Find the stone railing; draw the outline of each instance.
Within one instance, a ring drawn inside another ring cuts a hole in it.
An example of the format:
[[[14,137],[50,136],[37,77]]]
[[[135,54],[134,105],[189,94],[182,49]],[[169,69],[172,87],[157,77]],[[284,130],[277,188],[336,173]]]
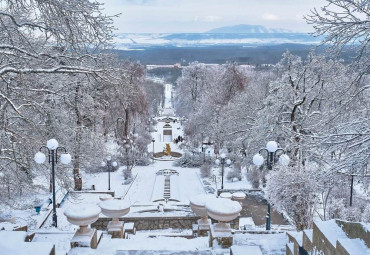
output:
[[[128,222],[133,222],[136,230],[151,230],[172,228],[181,229],[192,229],[192,225],[197,223],[197,220],[201,218],[198,216],[189,215],[187,216],[162,216],[140,217],[136,217],[124,216],[118,220]],[[99,230],[106,230],[107,228],[108,222],[113,219],[106,217],[101,217],[95,222],[90,226]],[[234,220],[230,222],[231,228],[235,229],[239,229],[239,217]]]

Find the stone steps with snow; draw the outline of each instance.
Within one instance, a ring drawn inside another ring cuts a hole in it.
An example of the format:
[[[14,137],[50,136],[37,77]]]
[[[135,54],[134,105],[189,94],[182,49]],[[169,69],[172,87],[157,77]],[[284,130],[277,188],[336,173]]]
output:
[[[305,230],[302,232],[288,232],[289,243],[290,242],[294,244],[294,252],[290,254],[298,254],[300,249],[304,249],[308,253],[314,250],[321,252],[324,254],[338,254],[357,255],[362,254],[370,255],[370,232],[363,223],[349,222],[338,220],[330,220],[326,221],[315,221],[312,230]]]

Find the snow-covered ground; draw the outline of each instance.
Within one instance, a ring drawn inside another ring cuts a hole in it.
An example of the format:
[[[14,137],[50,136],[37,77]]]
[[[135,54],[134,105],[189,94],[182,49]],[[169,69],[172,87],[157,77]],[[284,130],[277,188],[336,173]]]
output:
[[[171,190],[171,198],[180,202],[168,202],[164,207],[169,208],[173,207],[180,208],[182,204],[188,205],[190,197],[205,193],[205,187],[198,168],[183,168],[173,166],[173,158],[168,160],[157,160],[149,166],[135,166],[132,171],[133,180],[130,184],[125,182],[123,174],[124,167],[119,167],[117,171],[111,172],[110,186],[116,197],[128,201],[132,204],[131,210],[127,216],[152,216],[159,203],[152,201],[163,198],[164,190],[164,175],[157,175],[158,170],[169,169],[175,170],[177,174],[170,176]],[[50,207],[46,206],[39,216],[35,212],[23,211],[24,217],[30,217],[34,223],[32,228],[36,230],[34,242],[43,243],[56,243],[56,254],[66,254],[70,248],[70,241],[77,227],[69,223],[64,215],[64,211],[69,207],[84,204],[96,205],[100,202],[99,197],[102,193],[108,192],[108,172],[92,173],[82,172],[84,192],[70,192],[57,210],[58,222],[58,228],[52,227],[50,215],[42,227],[38,228],[50,211]],[[68,254],[116,254],[117,250],[190,250],[194,251],[209,250],[208,237],[201,237],[193,239],[187,239],[183,237],[168,237],[167,234],[176,235],[190,230],[184,230],[166,229],[168,230],[144,231],[139,231],[128,239],[113,239],[108,235],[104,234],[97,250],[86,248],[74,248]],[[165,105],[160,116],[155,117],[158,121],[155,132],[151,135],[156,139],[154,151],[158,152],[163,150],[168,142],[172,151],[183,153],[177,143],[163,141],[163,130],[170,128],[163,127],[168,123],[171,127],[173,139],[184,134],[179,118],[175,117],[171,105],[171,86],[167,85]],[[264,246],[264,251],[280,253],[284,248],[286,240],[280,236],[275,236],[272,242],[256,237],[244,241],[246,235],[236,236],[236,241],[242,245],[249,244]],[[230,182],[224,178],[224,186],[228,189],[248,189],[252,187],[246,180]],[[164,215],[186,215],[190,213],[188,206],[187,209],[176,211],[167,211],[161,213]],[[117,151],[116,145],[111,142],[107,144],[111,154]],[[219,188],[221,180],[219,176],[211,185]],[[175,122],[167,123],[162,118],[172,117]],[[214,168],[214,174],[218,177],[220,169]],[[152,143],[147,148],[152,151]],[[94,185],[96,190],[89,190]],[[225,169],[225,177],[229,170]]]

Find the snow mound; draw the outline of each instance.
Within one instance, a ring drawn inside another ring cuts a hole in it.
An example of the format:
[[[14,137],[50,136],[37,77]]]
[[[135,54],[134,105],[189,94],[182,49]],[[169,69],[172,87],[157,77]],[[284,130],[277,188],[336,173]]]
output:
[[[197,206],[205,206],[206,202],[211,200],[212,199],[217,199],[213,196],[215,195],[205,194],[199,194],[201,195],[197,195],[190,198],[190,203]]]
[[[131,204],[128,201],[124,200],[107,200],[100,203],[99,202],[99,206],[103,209],[108,210],[124,210],[130,208]]]
[[[370,250],[365,244],[363,240],[359,239],[339,239],[338,241],[346,250],[349,254],[353,254],[354,255],[359,254],[368,255],[370,254]]]
[[[240,203],[224,198],[216,198],[218,199],[213,199],[206,202],[206,207],[208,211],[219,214],[234,214],[240,212],[242,209]]]
[[[67,217],[77,219],[83,219],[93,217],[100,214],[101,210],[98,206],[92,205],[80,205],[76,206],[70,207],[64,211],[64,213]]]

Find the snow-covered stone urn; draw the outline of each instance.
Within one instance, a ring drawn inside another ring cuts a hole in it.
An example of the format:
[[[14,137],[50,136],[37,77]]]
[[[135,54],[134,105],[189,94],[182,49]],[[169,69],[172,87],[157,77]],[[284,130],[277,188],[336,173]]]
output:
[[[124,236],[124,223],[123,221],[119,221],[119,218],[125,215],[130,211],[130,207],[131,205],[128,201],[124,200],[107,200],[99,203],[99,205],[104,215],[113,219],[109,222],[107,227],[108,229],[108,234],[111,234],[113,238],[123,238]]]
[[[212,195],[200,194],[202,195],[197,195],[190,198],[190,206],[193,212],[202,218],[197,221],[198,225],[198,235],[201,236],[206,235],[207,231],[211,230],[210,229],[211,223],[212,223],[210,219],[208,219],[208,215],[207,210],[205,206],[206,202],[212,199],[217,199]]]
[[[232,194],[232,199],[239,202],[242,207],[242,201],[246,198],[246,194],[243,192],[236,192]]]
[[[206,207],[208,215],[219,222],[214,225],[214,230],[220,232],[227,232],[231,231],[230,226],[227,222],[231,221],[237,218],[237,217],[242,209],[241,205],[237,202],[229,199],[223,198],[216,198],[218,199],[213,199],[206,202]]]
[[[112,195],[108,194],[103,194],[99,196],[99,200],[101,201],[112,200],[113,199]]]
[[[92,229],[88,226],[95,222],[99,217],[101,210],[98,206],[94,205],[76,205],[78,206],[69,207],[63,212],[67,219],[71,224],[79,226],[79,228],[76,232],[71,241],[71,246],[74,247],[78,246],[83,247],[87,247],[96,248],[97,244],[97,236],[96,229]]]
[[[223,192],[220,194],[220,198],[230,199],[231,200],[233,195],[229,192]]]
[[[229,199],[223,198],[219,198],[211,200],[206,202],[206,207],[208,215],[219,222],[211,226],[209,243],[211,248],[213,246],[213,242],[216,241],[224,248],[227,248],[231,246],[233,242],[233,237],[230,226],[227,222],[234,220],[239,214],[242,209],[241,205],[237,202]]]

